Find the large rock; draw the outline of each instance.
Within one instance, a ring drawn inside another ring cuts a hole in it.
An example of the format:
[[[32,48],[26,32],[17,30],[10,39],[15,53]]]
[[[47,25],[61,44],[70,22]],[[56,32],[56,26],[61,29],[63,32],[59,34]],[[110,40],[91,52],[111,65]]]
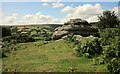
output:
[[[67,31],[54,31],[56,32],[52,35],[52,39],[60,39],[61,37],[66,35],[70,33]]]
[[[91,28],[91,26],[87,21],[80,19],[69,19],[71,20],[65,23],[64,24],[63,26],[59,27],[54,30],[55,31],[53,35],[52,34],[52,39],[59,39],[68,34],[72,33],[76,35],[87,36],[92,35],[96,35],[98,31],[97,29]]]

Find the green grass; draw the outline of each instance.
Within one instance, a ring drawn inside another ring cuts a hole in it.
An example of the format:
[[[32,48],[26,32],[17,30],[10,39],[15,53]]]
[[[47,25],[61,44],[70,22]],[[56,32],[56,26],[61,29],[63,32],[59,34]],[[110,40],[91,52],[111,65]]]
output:
[[[70,68],[77,72],[102,72],[106,71],[106,66],[104,65],[94,65],[92,59],[90,59],[83,57],[77,57],[75,54],[75,50],[72,48],[75,47],[67,43],[63,40],[59,41],[57,41],[46,44],[42,44],[44,43],[37,41],[39,42],[25,43],[21,43],[16,46],[19,46],[18,50],[12,52],[7,54],[8,57],[7,58],[3,58],[3,71],[10,71],[27,72],[46,72],[50,71],[59,72],[67,72],[71,70]]]

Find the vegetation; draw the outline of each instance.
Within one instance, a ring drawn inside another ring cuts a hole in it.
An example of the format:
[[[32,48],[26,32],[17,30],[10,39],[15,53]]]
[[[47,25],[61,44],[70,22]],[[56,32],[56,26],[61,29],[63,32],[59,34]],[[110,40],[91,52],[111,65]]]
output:
[[[25,43],[20,43],[15,46],[17,46],[17,50],[16,51],[12,51],[10,55],[9,53],[6,55],[10,57],[4,58],[3,59],[3,72],[35,72],[107,72],[106,67],[106,65],[94,65],[92,61],[92,59],[90,59],[83,57],[77,57],[75,54],[76,51],[72,48],[74,48],[74,45],[67,43],[63,40],[58,41],[52,42],[51,42],[47,44],[43,44],[45,43],[41,41]]]
[[[100,38],[102,38],[101,40],[101,44],[103,47],[103,53],[101,55],[104,60],[103,61],[107,64],[107,68],[110,73],[119,73],[120,71],[120,64],[119,66],[120,58],[119,60],[120,56],[120,52],[119,45],[120,41],[119,37],[120,39],[119,32],[119,20],[117,15],[113,12],[109,11],[105,11],[104,13],[103,11],[103,16],[100,16],[99,19],[100,20],[99,23],[101,27],[99,28],[106,28],[104,29],[100,29]]]
[[[23,27],[22,29],[18,27],[19,28],[15,27],[11,27],[13,28],[7,27],[3,27],[3,30],[2,33],[3,31],[3,35],[2,42],[5,44],[2,46],[2,50],[1,49],[0,51],[2,51],[2,56],[3,55],[5,55],[1,57],[6,57],[6,55],[5,54],[13,50],[14,50],[14,47],[16,50],[16,47],[15,47],[17,43],[21,43],[32,42],[40,40],[47,41],[49,41],[51,38],[51,33],[48,32],[52,31],[47,28],[41,28],[43,29],[40,28],[36,29],[32,30],[34,29],[32,29],[29,31],[28,32],[26,27]],[[34,34],[34,30],[37,32]],[[6,35],[4,35],[5,32]],[[19,30],[21,31],[18,31]],[[25,30],[27,31],[24,31]]]
[[[2,27],[2,37],[9,36],[11,36],[11,32],[10,27]]]
[[[66,38],[67,42],[72,43],[76,46],[75,47],[74,49],[78,52],[76,53],[80,56],[94,57],[94,56],[102,53],[102,48],[100,43],[100,39],[96,37],[90,37],[88,38],[84,37],[84,39],[82,38],[84,40],[77,41],[79,40],[75,40],[77,39],[73,36],[73,34],[70,35],[69,34],[67,40]]]
[[[111,11],[104,11],[102,15],[98,16],[99,20],[98,24],[99,28],[103,28],[101,29],[108,28],[115,28],[119,26],[119,21],[118,17],[115,13],[113,10],[113,12]]]
[[[113,28],[107,28],[102,30],[104,31],[102,32],[101,33],[102,43],[103,47],[104,51],[103,49],[103,55],[102,53],[103,57],[101,57],[105,60],[103,61],[106,62],[109,73],[110,72],[115,73],[113,72],[118,73],[120,72],[120,66],[118,62],[120,62],[119,57],[120,59],[120,52],[119,45],[120,41],[119,38],[120,36],[118,34],[118,29],[116,28],[117,29]]]
[[[70,34],[64,39],[66,40],[59,40],[55,41],[51,40],[52,30],[49,28],[38,28],[40,27],[34,28],[29,28],[29,30],[27,33],[27,28],[25,27],[21,30],[19,32],[16,30],[20,29],[16,27],[12,28],[14,29],[14,33],[6,35],[4,35],[3,40],[4,45],[3,45],[2,49],[3,53],[2,51],[3,56],[8,56],[7,58],[3,58],[3,71],[15,71],[13,72],[19,71],[23,71],[28,72],[26,71],[49,72],[75,72],[108,72],[118,74],[120,73],[120,44],[120,40],[119,31],[120,33],[119,26],[119,21],[118,17],[114,12],[108,11],[104,11],[102,15],[100,16],[99,17],[99,23],[98,21],[99,27],[95,29],[99,29],[99,37],[90,36],[88,37],[81,37],[80,35],[78,39],[74,34]],[[7,31],[11,29],[9,29],[4,29],[4,31]]]
[[[109,45],[114,42],[116,41],[116,42],[120,41],[118,40],[119,36],[119,32],[118,34],[119,30],[118,28],[106,28],[99,31],[101,32],[98,34],[100,34],[100,38],[102,38],[101,42],[102,40],[102,45],[105,46],[105,45]]]
[[[99,16],[99,29],[100,27],[99,32],[100,38],[96,38],[94,37],[90,39],[84,39],[84,41],[80,40],[81,41],[77,41],[73,34],[69,35],[68,34],[68,38],[67,40],[66,38],[67,42],[75,44],[77,46],[74,49],[76,50],[77,54],[87,57],[91,57],[92,56],[94,64],[96,65],[101,64],[106,64],[107,66],[107,70],[111,73],[119,73],[120,71],[120,63],[119,65],[120,59],[119,60],[120,56],[120,51],[119,47],[120,49],[119,43],[120,45],[119,26],[119,20],[117,15],[114,14],[116,13],[109,11],[105,11],[104,10],[103,15]],[[96,55],[97,53],[97,57]]]
[[[100,42],[98,38],[94,38],[88,41],[87,40],[84,42],[80,42],[79,46],[78,44],[76,50],[80,55],[84,55],[88,57],[94,57],[94,56],[102,53],[102,47],[100,46]]]

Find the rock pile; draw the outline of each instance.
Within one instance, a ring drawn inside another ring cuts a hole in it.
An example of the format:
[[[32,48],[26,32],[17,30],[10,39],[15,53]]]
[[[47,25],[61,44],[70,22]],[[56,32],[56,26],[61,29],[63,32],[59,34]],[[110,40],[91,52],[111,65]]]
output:
[[[69,19],[71,20],[65,23],[64,24],[63,26],[59,27],[54,30],[55,31],[53,35],[52,34],[52,39],[56,39],[54,40],[58,39],[62,38],[62,37],[71,33],[73,33],[75,35],[87,36],[91,35],[96,36],[98,31],[97,29],[93,28],[91,28],[91,26],[87,21],[80,19]]]

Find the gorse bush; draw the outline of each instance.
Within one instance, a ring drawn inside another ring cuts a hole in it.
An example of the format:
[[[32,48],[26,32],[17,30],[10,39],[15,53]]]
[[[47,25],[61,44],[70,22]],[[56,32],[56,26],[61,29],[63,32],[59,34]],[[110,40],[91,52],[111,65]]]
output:
[[[103,54],[104,58],[104,62],[107,64],[107,68],[109,72],[114,73],[115,71],[115,74],[118,73],[120,73],[120,58],[119,60],[120,56],[120,48],[118,47],[118,43],[117,42],[119,41],[115,41],[113,45],[113,43],[110,45],[105,46],[104,49]]]
[[[66,41],[75,45],[75,48],[74,48],[76,51],[78,56],[81,56],[88,57],[88,58],[96,56],[102,53],[103,50],[101,46],[101,39],[100,39],[97,37],[88,37],[84,38],[84,41],[78,41],[74,35],[72,34],[70,34],[68,35],[66,40],[68,40]]]
[[[75,39],[77,38],[71,37],[70,38],[72,39],[69,39],[71,43],[72,42],[75,46],[76,45],[74,49],[75,49],[78,55],[80,56],[93,57],[94,56],[102,53],[102,48],[100,44],[100,39],[96,37],[94,37],[90,39],[85,38],[87,39],[82,42]]]
[[[107,45],[111,45],[109,44],[116,42],[114,41],[118,41],[118,35],[119,37],[118,32],[119,30],[116,28],[107,28],[100,30],[100,31],[99,35],[100,33],[100,38],[102,38],[101,42],[102,40],[102,45],[104,46]]]
[[[111,60],[111,59],[116,57],[120,57],[119,43],[120,43],[118,32],[120,31],[116,28],[105,28],[107,29],[103,29],[100,33],[100,37],[102,38],[101,41],[101,46],[102,44],[104,51],[103,49],[103,54],[106,59],[105,58],[106,62],[110,62],[108,61]]]
[[[104,64],[105,63],[104,60],[104,56],[101,55],[100,57],[94,57],[93,59],[93,63],[96,65]]]
[[[74,45],[78,45],[80,43],[77,39],[76,41],[76,36],[75,38],[74,34],[70,34],[66,36],[68,37],[65,39],[68,43],[72,43]]]
[[[99,32],[101,40],[101,44],[103,48],[103,51],[101,56],[99,57],[105,60],[103,60],[107,65],[107,69],[110,73],[114,74],[112,73],[119,74],[120,72],[120,58],[119,60],[120,56],[120,37],[119,32],[120,34],[119,26],[120,28],[119,19],[117,15],[116,15],[114,11],[113,12],[109,11],[104,11],[102,15],[98,16],[99,20],[98,25],[100,29]]]
[[[74,39],[73,38],[74,34],[70,34],[68,35],[67,36],[66,40],[69,44],[70,43],[74,42]]]
[[[34,42],[35,41],[32,37],[27,34],[21,34],[21,36],[20,34],[18,38],[17,36],[17,41],[18,43],[29,42]]]
[[[103,53],[102,52],[102,46],[101,48],[99,38],[94,38],[92,39],[87,41],[87,40],[84,42],[82,42],[78,45],[76,50],[78,50],[76,51],[80,53],[80,55],[85,55],[83,54],[87,55],[88,56],[89,55],[91,57],[95,55]],[[86,53],[87,53],[88,54],[86,54]]]
[[[27,34],[23,34],[19,35],[20,34],[16,35],[8,36],[2,38],[2,42],[8,41],[6,42],[11,43],[11,41],[14,45],[16,43],[29,42],[34,42],[34,39],[30,36]]]
[[[33,29],[29,32],[31,33],[30,36],[34,38],[32,39],[35,39],[35,41],[41,40],[46,41],[50,41],[51,39],[52,33],[51,29],[47,28],[41,28],[43,29],[39,28],[36,28],[38,29]]]
[[[119,29],[117,28],[104,28],[106,29],[102,29],[100,32],[100,36],[102,39],[101,40],[101,44],[103,48],[102,56],[104,56],[100,58],[105,59],[103,61],[107,64],[107,68],[109,72],[113,73],[116,72],[114,73],[119,73],[120,71],[120,63],[119,65],[120,61],[119,59],[120,57],[120,49],[119,45],[120,43],[119,36],[120,38],[119,33]]]
[[[119,74],[120,72],[120,58],[112,58],[107,65],[107,68],[109,72],[115,74]]]
[[[119,47],[118,49],[114,43],[113,45],[111,45],[104,47],[104,49],[103,54],[106,59],[106,60],[104,61],[109,62],[109,60],[111,60],[113,58],[119,58],[120,56],[120,52]]]
[[[33,38],[28,35],[30,34],[26,35],[28,34],[13,34],[10,36],[6,36],[2,38],[3,46],[2,44],[2,48],[1,52],[2,50],[2,55],[5,55],[2,57],[7,56],[4,54],[11,52],[9,51],[17,50],[16,45],[18,43],[29,42],[33,42],[35,40]]]
[[[2,38],[2,42],[6,41],[10,42],[12,40],[12,36],[7,36]]]

